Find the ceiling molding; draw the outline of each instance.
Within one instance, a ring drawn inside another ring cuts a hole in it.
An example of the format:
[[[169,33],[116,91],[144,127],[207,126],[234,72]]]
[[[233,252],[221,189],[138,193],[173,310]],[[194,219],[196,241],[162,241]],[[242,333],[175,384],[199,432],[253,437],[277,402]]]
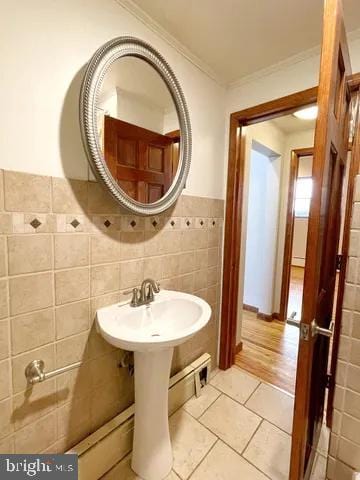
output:
[[[142,9],[131,0],[113,0],[130,13],[161,38],[194,65],[222,87],[226,87],[226,83],[203,61],[172,35]]]
[[[221,86],[230,89],[234,89],[251,82],[255,81],[284,69],[288,68],[313,57],[320,55],[320,45],[306,50],[285,59],[269,66],[242,77],[232,82],[227,83],[205,62],[193,53],[183,44],[178,40],[141,8],[131,0],[113,0],[120,6],[130,13],[148,28],[155,33],[183,56],[201,71]],[[354,41],[360,39],[360,28],[349,33],[348,36],[349,41]]]
[[[284,69],[291,67],[310,58],[320,55],[320,46],[317,46],[299,53],[285,59],[269,66],[254,72],[239,79],[233,82],[231,82],[228,86],[229,89],[234,89],[239,87],[250,82],[255,81]]]

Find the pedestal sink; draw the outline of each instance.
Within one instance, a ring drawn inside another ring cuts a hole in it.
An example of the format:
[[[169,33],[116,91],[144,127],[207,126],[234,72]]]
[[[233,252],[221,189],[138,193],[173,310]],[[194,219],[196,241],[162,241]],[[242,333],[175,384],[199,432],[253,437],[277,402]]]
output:
[[[168,391],[171,363],[174,347],[184,342],[204,327],[210,319],[211,311],[210,306],[203,300],[193,295],[174,291],[162,290],[150,304],[132,308],[129,304],[117,304],[97,310],[97,324],[100,334],[111,344],[122,349],[134,352],[135,366],[135,422],[132,461],[132,468],[143,480],[162,480],[171,472],[173,460],[168,423]]]

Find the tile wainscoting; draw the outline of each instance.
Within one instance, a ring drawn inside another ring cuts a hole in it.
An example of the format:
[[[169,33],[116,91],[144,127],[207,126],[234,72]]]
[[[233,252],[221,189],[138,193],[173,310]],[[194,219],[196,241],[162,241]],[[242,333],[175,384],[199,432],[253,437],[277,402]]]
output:
[[[327,473],[329,480],[352,480],[354,471],[360,471],[360,262],[360,174],[356,178],[356,184],[351,227],[349,252],[342,318],[342,326],[336,380],[336,386],[334,403],[335,407],[330,445],[328,468]]]
[[[133,403],[133,380],[124,369],[117,368],[122,352],[105,343],[95,331],[94,316],[96,308],[127,299],[131,288],[140,284],[143,278],[150,276],[160,281],[162,288],[177,289],[199,295],[210,303],[214,314],[207,327],[174,353],[173,374],[207,351],[216,362],[217,353],[221,282],[222,237],[224,201],[183,195],[171,210],[156,217],[138,217],[124,212],[98,183],[41,176],[0,170],[0,453],[63,452]],[[32,359],[44,359],[47,371],[82,360],[82,367],[28,389],[24,375],[24,368]]]

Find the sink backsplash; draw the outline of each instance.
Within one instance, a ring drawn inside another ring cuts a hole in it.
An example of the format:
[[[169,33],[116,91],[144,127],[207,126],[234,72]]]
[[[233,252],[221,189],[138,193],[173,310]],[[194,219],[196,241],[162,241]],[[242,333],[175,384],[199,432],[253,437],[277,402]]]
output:
[[[224,201],[183,195],[171,210],[159,216],[143,218],[125,213],[98,183],[94,182],[33,175],[24,173],[0,170],[0,453],[47,452],[63,452],[127,407],[133,400],[133,381],[124,369],[118,369],[121,352],[104,342],[94,329],[94,313],[100,307],[126,299],[130,290],[148,276],[160,281],[161,287],[193,293],[205,299],[212,306],[213,316],[207,327],[187,343],[176,349],[173,364],[173,374],[203,353],[208,351],[215,360],[217,352],[221,273],[223,215]],[[25,381],[24,368],[33,359],[44,359],[47,371],[82,360],[82,367],[28,389]]]

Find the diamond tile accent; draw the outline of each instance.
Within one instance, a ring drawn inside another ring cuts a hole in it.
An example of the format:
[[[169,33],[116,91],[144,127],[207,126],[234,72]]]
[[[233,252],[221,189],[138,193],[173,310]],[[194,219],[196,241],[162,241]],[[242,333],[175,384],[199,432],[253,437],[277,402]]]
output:
[[[108,228],[111,226],[111,222],[107,219],[104,223],[104,225],[107,229]]]
[[[152,224],[154,227],[155,228],[158,224],[158,223],[155,219],[152,223]]]
[[[133,219],[130,223],[130,225],[134,228],[136,225],[136,221],[134,220]]]
[[[37,229],[42,223],[36,218],[34,218],[30,223],[31,226],[35,229]]]
[[[76,229],[80,224],[80,222],[76,219],[75,219],[71,222],[69,223]]]
[[[202,226],[204,225],[204,221],[202,219],[200,222],[201,227]]]
[[[171,226],[174,226],[175,225],[175,221],[173,219],[170,223]]]
[[[189,227],[191,223],[188,219],[186,222],[187,227],[188,225]]]

